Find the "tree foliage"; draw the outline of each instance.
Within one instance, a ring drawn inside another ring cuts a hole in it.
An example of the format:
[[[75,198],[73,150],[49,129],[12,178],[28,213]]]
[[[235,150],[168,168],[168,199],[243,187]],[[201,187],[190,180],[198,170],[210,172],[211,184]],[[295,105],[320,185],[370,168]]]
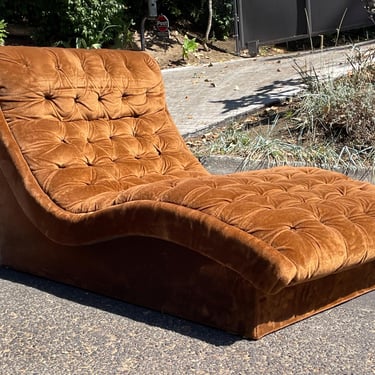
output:
[[[162,0],[164,1],[159,1],[158,6],[162,12],[168,15],[172,21],[183,26],[189,26],[203,33],[207,30],[207,21],[209,18],[209,0],[195,0],[188,2],[185,0]],[[233,0],[212,0],[213,16],[212,31],[213,37],[220,39],[227,37],[231,34],[233,25]]]

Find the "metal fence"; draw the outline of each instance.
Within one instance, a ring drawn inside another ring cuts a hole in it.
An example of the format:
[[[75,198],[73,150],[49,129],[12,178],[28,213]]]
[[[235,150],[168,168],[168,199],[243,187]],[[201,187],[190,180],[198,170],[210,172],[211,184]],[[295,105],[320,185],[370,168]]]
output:
[[[372,25],[369,15],[366,11],[361,0],[234,0],[237,14],[237,30],[239,38],[238,48],[243,50],[248,48],[250,55],[257,55],[259,45],[272,44],[311,37],[322,34],[333,33],[340,31],[351,30]]]

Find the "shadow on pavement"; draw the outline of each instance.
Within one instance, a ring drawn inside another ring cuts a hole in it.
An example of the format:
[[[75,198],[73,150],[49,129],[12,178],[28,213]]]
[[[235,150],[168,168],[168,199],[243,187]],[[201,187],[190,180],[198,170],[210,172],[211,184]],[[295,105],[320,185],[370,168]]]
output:
[[[204,326],[169,315],[142,307],[130,304],[70,286],[6,268],[0,266],[0,279],[30,287],[42,292],[47,293],[71,302],[87,306],[124,317],[137,322],[142,323],[178,333],[193,338],[203,341],[216,346],[228,346],[242,339],[241,338],[216,329]],[[43,309],[42,300],[42,296],[39,296],[41,304],[41,309]]]
[[[223,104],[223,109],[222,113],[226,113],[243,108],[247,108],[251,106],[265,105],[269,104],[273,102],[279,102],[281,98],[286,98],[291,96],[295,94],[296,90],[301,87],[301,80],[296,78],[288,80],[276,81],[275,80],[272,84],[264,86],[256,90],[254,95],[248,95],[235,99],[213,100],[209,102],[217,104]]]

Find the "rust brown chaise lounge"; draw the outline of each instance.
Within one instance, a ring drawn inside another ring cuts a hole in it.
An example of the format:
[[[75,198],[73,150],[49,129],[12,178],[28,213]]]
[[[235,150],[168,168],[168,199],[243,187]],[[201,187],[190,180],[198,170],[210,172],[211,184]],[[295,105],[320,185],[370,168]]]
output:
[[[315,168],[282,167],[221,176],[210,175],[189,151],[174,124],[166,107],[162,77],[157,63],[146,53],[129,51],[68,49],[8,46],[0,48],[0,261],[1,265],[73,285],[252,338],[257,338],[357,296],[375,288],[375,186],[337,173]]]

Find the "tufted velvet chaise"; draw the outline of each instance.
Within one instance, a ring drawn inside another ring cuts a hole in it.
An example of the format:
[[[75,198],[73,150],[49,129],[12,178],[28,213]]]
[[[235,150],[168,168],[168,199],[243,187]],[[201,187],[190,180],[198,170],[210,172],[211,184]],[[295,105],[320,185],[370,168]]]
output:
[[[74,285],[253,338],[257,338],[375,288],[375,186],[350,179],[340,174],[319,169],[285,167],[221,176],[210,176],[187,149],[166,108],[162,78],[156,62],[145,53],[107,50],[80,50],[10,46],[0,48],[0,263],[5,266]]]

